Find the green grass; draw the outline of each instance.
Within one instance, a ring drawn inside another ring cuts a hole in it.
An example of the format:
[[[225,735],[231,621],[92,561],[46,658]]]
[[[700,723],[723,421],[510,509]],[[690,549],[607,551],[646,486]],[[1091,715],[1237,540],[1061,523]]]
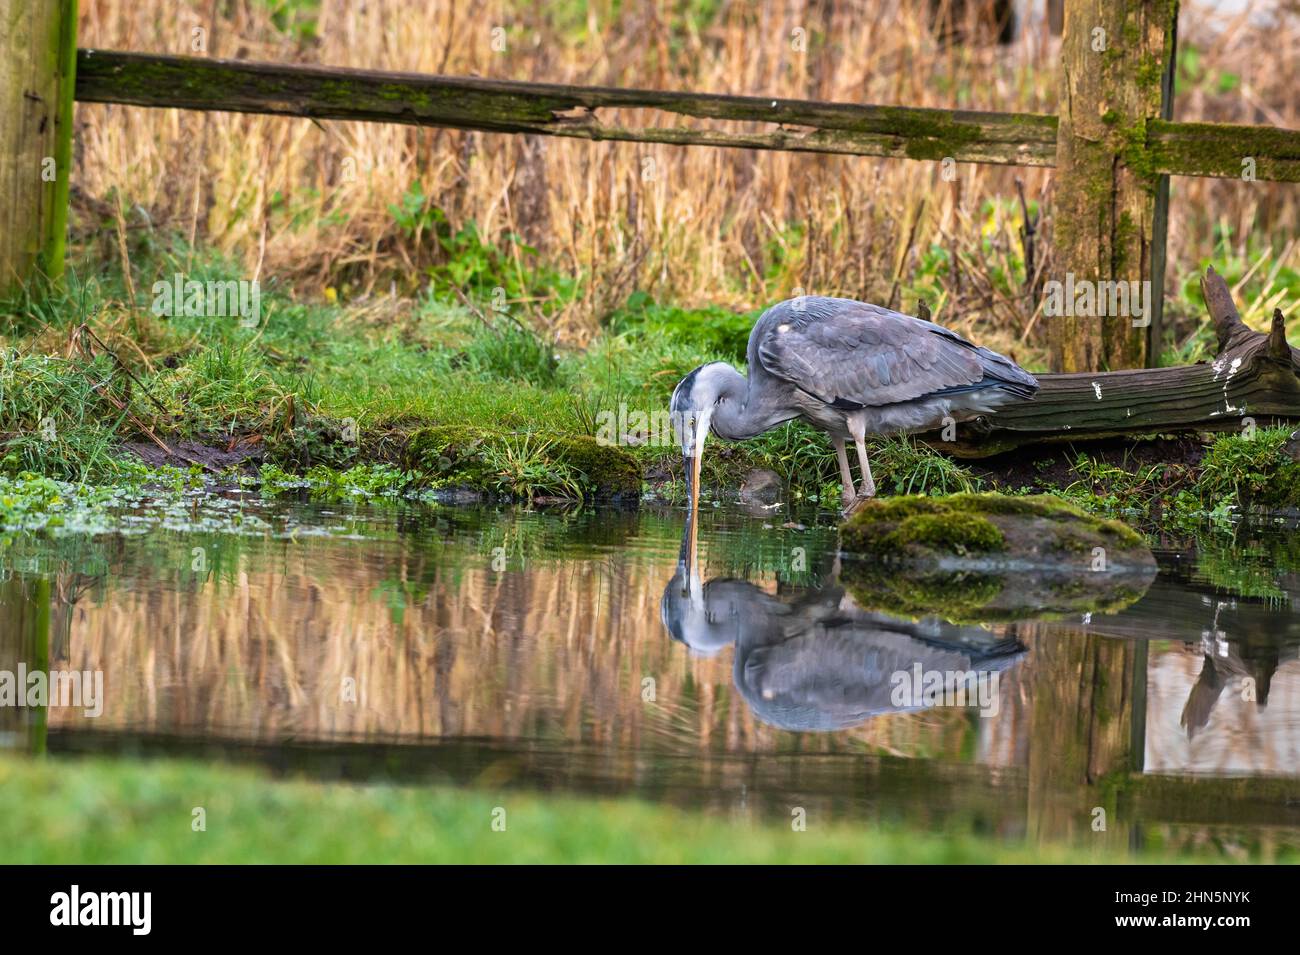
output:
[[[727,359],[744,371],[745,345],[754,316],[711,306],[688,308],[654,301],[638,290],[610,314],[602,333],[584,349],[556,348],[544,323],[554,302],[525,319],[514,298],[534,298],[549,275],[530,253],[519,259],[487,251],[474,233],[452,235],[436,221],[408,225],[435,231],[446,255],[433,267],[438,290],[457,277],[483,306],[474,311],[446,291],[352,306],[297,301],[272,284],[263,289],[261,325],[246,329],[235,319],[152,315],[144,289],[177,271],[199,280],[239,280],[240,268],[218,256],[155,237],[131,251],[137,300],[133,309],[117,258],[81,261],[65,289],[43,299],[30,296],[0,305],[0,475],[30,472],[67,481],[116,484],[129,479],[132,466],[119,451],[123,441],[188,440],[212,446],[253,446],[265,463],[326,493],[364,491],[374,475],[344,473],[365,466],[397,468],[399,491],[448,487],[451,481],[497,496],[587,498],[598,484],[559,447],[576,436],[596,436],[601,416],[661,415],[679,379],[702,362]],[[1233,507],[1300,506],[1300,467],[1284,455],[1285,432],[1262,430],[1252,437],[1219,437],[1207,453],[1203,471],[1178,464],[1103,463],[1081,447],[1068,478],[1034,488],[1061,494],[1091,510],[1115,512],[1162,506],[1165,515],[1227,515]],[[786,483],[792,500],[840,506],[839,471],[827,436],[798,421],[737,445],[715,441],[704,460],[703,484],[719,497],[735,491],[754,468],[772,469]],[[986,489],[987,484],[968,467],[903,436],[870,441],[873,471],[881,494],[952,494]],[[421,429],[468,425],[503,436],[484,445],[473,468],[447,470],[404,457],[400,446]],[[670,442],[624,446],[644,475],[667,475],[651,488],[670,500],[681,499],[680,451]],[[67,348],[70,332],[84,321],[122,361],[96,346],[93,360]],[[506,290],[504,312],[488,306],[482,296]],[[429,211],[427,202],[412,202],[410,216]]]
[[[1204,503],[1210,506],[1229,504],[1267,508],[1300,508],[1300,466],[1285,450],[1292,428],[1267,428],[1241,434],[1226,434],[1216,439],[1207,452],[1202,462],[1198,489]]]
[[[1005,845],[969,836],[915,833],[819,820],[811,813],[804,833],[780,823],[752,824],[625,800],[595,800],[508,792],[494,796],[476,791],[275,781],[245,769],[186,762],[139,763],[104,760],[30,760],[5,755],[0,766],[0,863],[837,863],[1044,863],[1124,861],[1125,857],[1089,851]],[[505,831],[493,831],[494,809],[505,809]],[[193,830],[194,808],[204,809],[206,830]]]

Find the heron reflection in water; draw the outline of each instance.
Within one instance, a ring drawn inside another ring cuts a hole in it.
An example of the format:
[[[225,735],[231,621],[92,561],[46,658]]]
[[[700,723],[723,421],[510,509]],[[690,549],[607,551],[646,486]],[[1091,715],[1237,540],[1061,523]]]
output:
[[[678,566],[661,599],[661,619],[668,633],[698,655],[713,656],[730,644],[734,647],[733,678],[738,690],[760,721],[792,731],[837,730],[855,726],[877,715],[925,708],[935,696],[922,693],[916,677],[936,675],[943,681],[943,700],[956,689],[969,702],[996,707],[998,701],[980,700],[978,691],[997,684],[990,676],[1015,665],[1025,653],[1025,645],[979,626],[955,625],[932,617],[917,621],[861,609],[834,579],[827,585],[792,597],[773,596],[748,581],[723,577],[704,582],[698,571],[693,527],[687,526]]]

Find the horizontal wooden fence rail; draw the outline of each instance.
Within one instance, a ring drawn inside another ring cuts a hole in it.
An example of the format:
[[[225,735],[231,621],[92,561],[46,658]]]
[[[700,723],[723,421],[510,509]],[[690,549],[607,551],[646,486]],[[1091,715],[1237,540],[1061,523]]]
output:
[[[598,140],[715,146],[1046,167],[1055,165],[1058,122],[1056,116],[819,102],[758,97],[578,86],[80,49],[76,69],[77,101],[449,127],[493,132],[541,134]],[[1144,173],[1241,178],[1248,158],[1256,179],[1300,182],[1300,131],[1263,126],[1152,121],[1135,147]],[[622,127],[601,121],[598,111],[642,108],[671,116],[771,124],[770,131],[741,131],[663,126]]]

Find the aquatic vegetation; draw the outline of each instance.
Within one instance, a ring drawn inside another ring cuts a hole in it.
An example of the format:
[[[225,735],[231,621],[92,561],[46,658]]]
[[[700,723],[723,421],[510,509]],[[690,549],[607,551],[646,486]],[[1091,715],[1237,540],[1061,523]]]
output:
[[[0,475],[0,530],[35,530],[85,524],[88,518],[102,516],[107,505],[115,499],[115,491],[107,488],[98,488],[55,480],[28,472],[23,472],[12,478]]]
[[[441,426],[421,429],[411,435],[403,456],[409,465],[437,477],[438,485],[448,487],[488,488],[517,497],[555,496],[580,498],[590,496],[615,497],[641,494],[641,470],[635,459],[623,449],[603,444],[591,436],[558,434],[551,432],[507,432],[471,426]]]
[[[527,433],[506,435],[485,444],[482,452],[484,464],[491,474],[492,487],[500,493],[527,500],[542,496],[581,499],[582,489],[576,476],[561,456],[552,453],[554,440]]]
[[[418,497],[422,482],[417,473],[401,470],[386,463],[357,465],[342,471],[322,465],[312,467],[303,475],[292,474],[273,464],[263,464],[260,470],[260,486],[264,494],[273,495],[293,491],[306,490],[313,501],[338,501],[380,498]]]

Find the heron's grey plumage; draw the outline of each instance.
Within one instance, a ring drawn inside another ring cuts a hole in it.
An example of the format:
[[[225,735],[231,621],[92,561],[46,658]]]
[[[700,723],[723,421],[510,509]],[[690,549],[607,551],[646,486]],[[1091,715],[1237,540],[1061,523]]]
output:
[[[948,398],[960,407],[960,395],[974,396],[986,389],[997,389],[1008,397],[1031,398],[1038,388],[1036,380],[1004,356],[975,344],[938,324],[871,304],[845,299],[811,296],[779,303],[761,315],[751,334],[748,353],[751,375],[756,367],[823,404],[847,413],[925,399]]]
[[[895,699],[896,673],[911,673],[918,664],[924,672],[973,675],[994,673],[1016,665],[1026,648],[1016,640],[975,625],[956,625],[932,617],[916,621],[860,609],[837,583],[793,598],[773,595],[746,581],[724,578],[703,583],[689,580],[691,566],[684,561],[666,588],[661,604],[661,618],[670,635],[701,655],[714,655],[730,644],[734,646],[733,680],[756,717],[776,727],[799,731],[844,729],[874,716],[924,707],[924,702],[899,703]]]
[[[687,422],[682,445],[686,455],[699,455],[708,429],[726,439],[739,440],[754,436],[782,422],[801,417],[828,433],[836,447],[847,498],[853,494],[845,443],[855,443],[867,496],[874,492],[863,441],[866,435],[931,430],[986,414],[1010,402],[1032,399],[1039,383],[1014,362],[935,323],[870,304],[847,299],[807,296],[772,305],[756,321],[747,346],[748,380],[722,361],[700,366],[683,379],[673,395],[672,410]]]

